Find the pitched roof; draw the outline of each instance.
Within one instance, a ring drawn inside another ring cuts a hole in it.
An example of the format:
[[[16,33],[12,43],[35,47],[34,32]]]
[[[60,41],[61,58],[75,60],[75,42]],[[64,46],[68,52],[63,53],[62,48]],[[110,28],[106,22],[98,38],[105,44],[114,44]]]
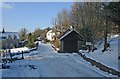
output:
[[[0,32],[0,37],[4,36],[8,38],[9,36],[10,35],[13,39],[14,37],[15,36],[16,36],[18,40],[20,38],[18,32],[3,32],[5,33]]]
[[[60,38],[60,40],[64,39],[64,38],[73,32],[75,32],[81,37],[82,37],[78,32],[74,30],[72,30],[65,32]]]

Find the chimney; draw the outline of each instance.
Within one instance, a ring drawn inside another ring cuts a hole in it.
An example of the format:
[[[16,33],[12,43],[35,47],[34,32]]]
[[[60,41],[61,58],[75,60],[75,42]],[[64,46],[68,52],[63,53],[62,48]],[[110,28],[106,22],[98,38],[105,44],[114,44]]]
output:
[[[5,33],[5,29],[3,27],[2,33]]]

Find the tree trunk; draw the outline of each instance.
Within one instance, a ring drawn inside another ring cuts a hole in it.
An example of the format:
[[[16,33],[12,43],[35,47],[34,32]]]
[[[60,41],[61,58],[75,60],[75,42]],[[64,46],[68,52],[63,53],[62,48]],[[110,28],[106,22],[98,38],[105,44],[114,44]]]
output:
[[[118,25],[118,32],[120,35],[120,22]]]
[[[104,49],[106,52],[107,46],[107,32],[105,32],[104,41]]]
[[[107,50],[108,45],[107,41],[108,31],[108,21],[106,19],[106,25],[104,33],[104,47],[103,52]]]

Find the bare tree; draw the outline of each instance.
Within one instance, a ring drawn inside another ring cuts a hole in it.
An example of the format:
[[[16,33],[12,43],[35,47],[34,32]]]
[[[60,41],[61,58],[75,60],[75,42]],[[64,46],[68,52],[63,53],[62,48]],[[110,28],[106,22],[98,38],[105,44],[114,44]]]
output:
[[[20,29],[19,33],[20,37],[20,41],[21,39],[22,41],[26,39],[26,35],[28,31],[26,28],[22,28],[23,29]]]
[[[93,43],[94,44],[96,40],[101,38],[101,37],[105,36],[105,31],[107,34],[108,29],[110,31],[111,26],[108,27],[110,28],[106,27],[108,25],[106,19],[104,17],[106,16],[103,16],[104,12],[103,13],[102,3],[92,2],[87,2],[83,3],[77,2],[75,3],[74,3],[72,8],[70,18],[71,16],[70,22],[71,20],[71,25],[74,26],[74,30],[75,29],[80,33],[83,35],[85,43],[86,42],[88,41]],[[110,21],[109,24],[113,25]]]
[[[43,31],[44,30],[39,29],[41,28],[36,28],[33,33],[34,34],[36,38],[40,36]]]
[[[69,13],[66,9],[63,9],[62,11],[58,13],[57,18],[56,22],[57,20],[56,26],[55,26],[57,30],[61,32],[61,34],[66,31],[66,30],[70,28],[70,24]]]

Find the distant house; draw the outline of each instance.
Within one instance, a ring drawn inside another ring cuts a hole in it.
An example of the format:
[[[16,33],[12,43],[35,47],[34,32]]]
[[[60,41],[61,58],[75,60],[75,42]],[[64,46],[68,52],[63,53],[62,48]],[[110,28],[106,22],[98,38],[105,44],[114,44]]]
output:
[[[74,30],[69,30],[67,31],[62,35],[60,39],[61,43],[61,47],[60,45],[61,49],[60,47],[60,52],[64,52],[69,53],[78,52],[79,50],[79,45],[81,41],[82,43],[82,36],[78,35],[80,34],[78,33]]]
[[[18,32],[6,32],[4,29],[4,27],[1,33],[0,31],[0,42],[1,46],[0,49],[10,49],[14,47],[14,48],[19,47],[19,36]]]
[[[53,41],[54,40],[55,32],[54,34],[53,30],[51,30],[47,32],[46,35],[46,39],[50,41]]]

